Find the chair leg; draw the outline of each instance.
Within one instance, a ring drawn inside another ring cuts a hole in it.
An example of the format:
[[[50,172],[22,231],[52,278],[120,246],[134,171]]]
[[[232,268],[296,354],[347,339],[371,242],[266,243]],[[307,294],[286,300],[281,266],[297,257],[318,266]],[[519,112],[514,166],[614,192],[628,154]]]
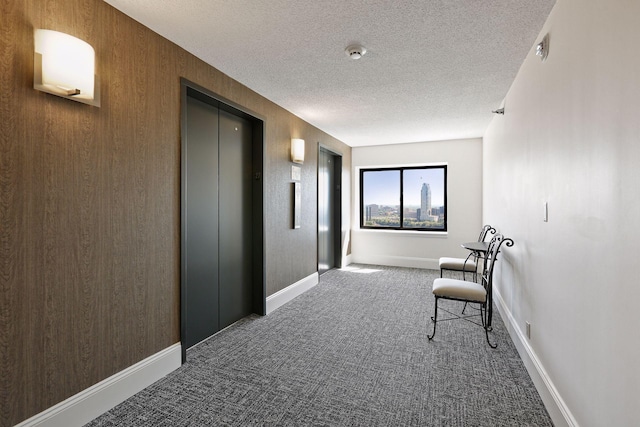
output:
[[[488,334],[489,330],[488,328],[484,328],[485,330],[486,339],[489,346],[493,349],[497,348],[497,343],[492,345],[489,339],[489,335]]]
[[[437,318],[438,303],[438,299],[436,296],[435,301],[435,309],[434,316],[431,317],[431,318],[433,322],[433,330],[431,335],[428,335],[428,339],[431,340],[432,340],[435,335],[436,330]]]
[[[491,331],[492,325],[492,305],[491,303],[488,304],[491,304],[487,309],[487,326]]]
[[[488,333],[492,330],[491,323],[490,315],[491,317],[490,311],[487,311],[486,303],[481,305],[481,317],[484,331],[485,329],[486,340],[489,346],[493,349],[497,348],[497,343],[493,345],[490,341]]]

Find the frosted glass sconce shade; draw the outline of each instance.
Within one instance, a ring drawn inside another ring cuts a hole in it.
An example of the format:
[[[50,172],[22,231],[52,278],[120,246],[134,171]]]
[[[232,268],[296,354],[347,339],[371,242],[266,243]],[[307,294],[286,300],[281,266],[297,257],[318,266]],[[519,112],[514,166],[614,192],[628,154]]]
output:
[[[34,74],[34,88],[38,90],[95,106],[100,106],[99,94],[97,80],[95,73],[95,51],[88,43],[67,34],[50,30],[37,29],[35,33]]]
[[[295,138],[291,140],[291,161],[295,163],[303,164],[304,160],[305,146],[305,141],[302,139],[297,139]]]

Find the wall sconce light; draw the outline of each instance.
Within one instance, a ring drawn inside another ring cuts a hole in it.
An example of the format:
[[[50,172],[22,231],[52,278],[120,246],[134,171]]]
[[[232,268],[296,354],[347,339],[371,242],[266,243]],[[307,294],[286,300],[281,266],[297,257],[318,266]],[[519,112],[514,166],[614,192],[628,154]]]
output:
[[[36,29],[34,38],[35,43],[34,62],[34,88],[38,90],[72,100],[99,107],[100,103],[99,85],[95,70],[95,51],[88,43],[67,34],[50,30]]]
[[[291,141],[291,161],[295,163],[303,164],[304,160],[305,146],[305,141],[302,139],[293,138]]]

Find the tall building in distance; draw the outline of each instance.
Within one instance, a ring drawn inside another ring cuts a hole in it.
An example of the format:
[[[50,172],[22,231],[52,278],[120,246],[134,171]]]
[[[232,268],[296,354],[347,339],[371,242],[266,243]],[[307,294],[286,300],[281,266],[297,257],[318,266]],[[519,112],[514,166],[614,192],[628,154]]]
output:
[[[420,220],[423,221],[428,220],[431,215],[431,191],[429,183],[423,183],[421,191],[421,197]]]
[[[367,205],[365,209],[365,220],[368,221],[372,221],[374,217],[375,218],[379,216],[379,206],[376,204],[370,204],[372,205]]]

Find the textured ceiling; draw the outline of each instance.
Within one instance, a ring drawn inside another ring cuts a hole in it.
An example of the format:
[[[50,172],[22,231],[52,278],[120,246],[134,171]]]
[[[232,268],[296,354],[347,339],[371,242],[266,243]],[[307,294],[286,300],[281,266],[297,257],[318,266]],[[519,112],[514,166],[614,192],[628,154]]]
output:
[[[465,138],[482,136],[492,116],[491,111],[499,107],[527,53],[531,50],[556,0],[224,0],[105,0],[110,4],[221,71],[312,124],[349,145],[358,146]],[[369,50],[361,60],[351,60],[343,50],[356,41]]]

